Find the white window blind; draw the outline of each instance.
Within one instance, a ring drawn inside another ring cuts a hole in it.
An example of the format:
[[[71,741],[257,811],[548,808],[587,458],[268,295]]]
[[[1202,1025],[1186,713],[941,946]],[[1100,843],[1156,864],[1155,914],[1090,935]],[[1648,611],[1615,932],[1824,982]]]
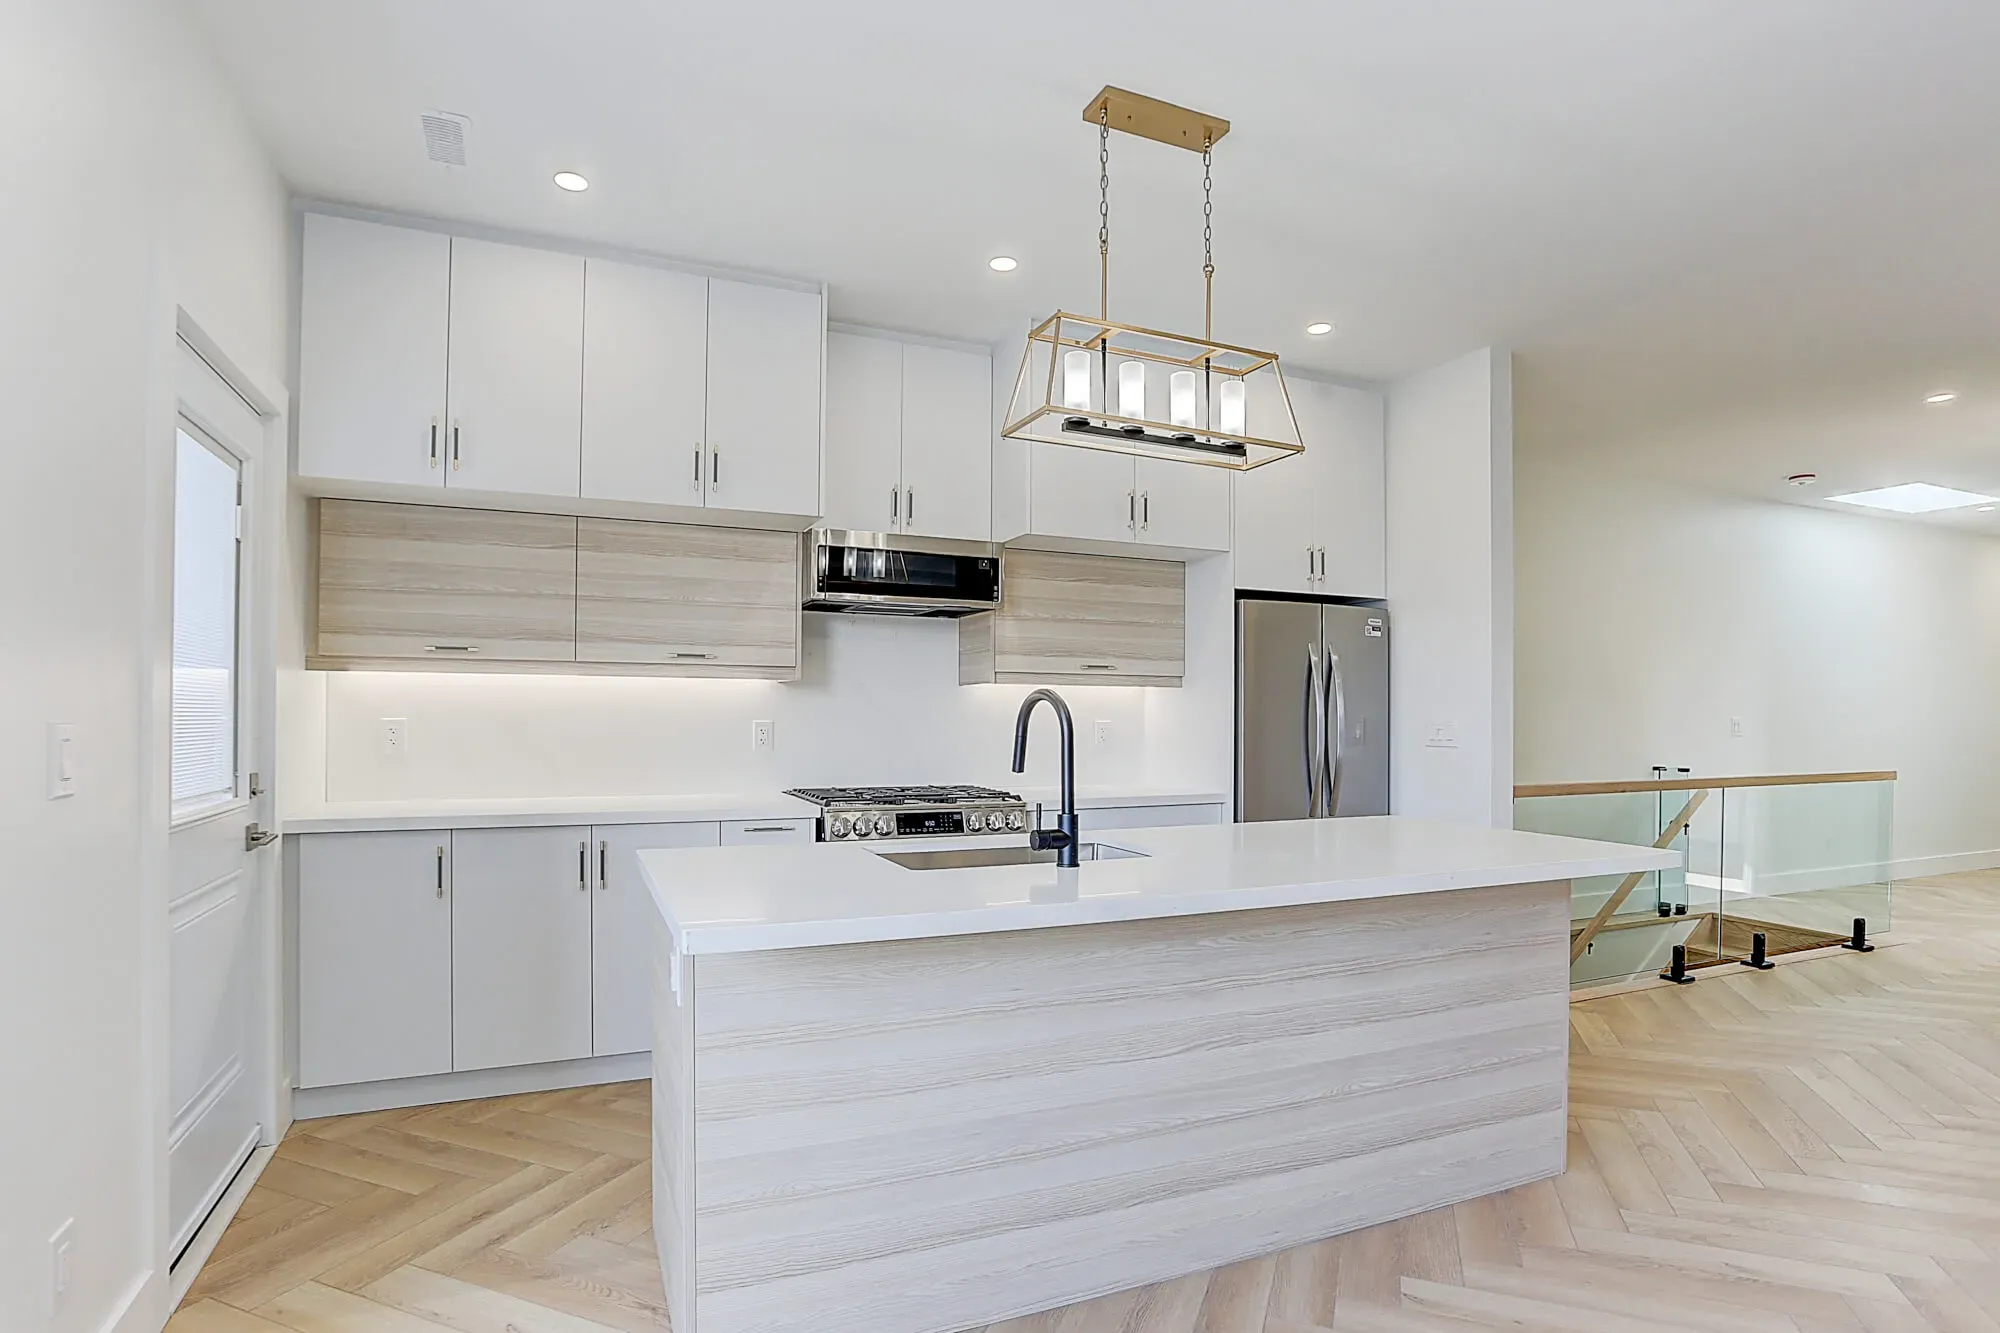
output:
[[[175,486],[171,795],[176,810],[224,801],[236,795],[236,695],[238,592],[238,467],[184,427],[177,434]]]

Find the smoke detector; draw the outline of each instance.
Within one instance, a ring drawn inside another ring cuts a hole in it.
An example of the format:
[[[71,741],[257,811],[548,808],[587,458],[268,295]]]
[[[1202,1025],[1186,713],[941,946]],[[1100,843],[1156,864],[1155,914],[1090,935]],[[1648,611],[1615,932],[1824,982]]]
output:
[[[451,166],[463,166],[467,165],[466,144],[470,123],[469,117],[445,111],[428,110],[421,114],[421,125],[427,156],[432,161]]]

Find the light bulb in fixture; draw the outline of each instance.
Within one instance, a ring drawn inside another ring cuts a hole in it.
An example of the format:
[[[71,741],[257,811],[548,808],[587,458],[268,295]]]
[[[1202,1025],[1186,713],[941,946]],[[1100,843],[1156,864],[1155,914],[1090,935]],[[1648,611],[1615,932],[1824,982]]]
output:
[[[1335,327],[1329,322],[1320,321],[1308,324],[1305,331],[1309,336],[1320,337],[1330,335]]]
[[[589,189],[589,182],[585,177],[577,173],[568,171],[556,172],[553,178],[554,184],[565,191],[574,192],[581,192]]]
[[[1243,381],[1237,378],[1225,378],[1216,387],[1217,416],[1216,429],[1222,434],[1242,436],[1246,434],[1246,387]]]
[[[1196,425],[1197,407],[1197,386],[1195,373],[1191,371],[1176,371],[1170,377],[1169,420],[1173,426],[1191,429]]]
[[[1017,260],[1011,256],[999,255],[989,259],[988,264],[990,269],[997,272],[1010,272],[1018,268]]]
[[[1079,349],[1065,352],[1063,362],[1063,401],[1066,409],[1088,412],[1091,406],[1090,384],[1092,357],[1088,351]]]
[[[1143,419],[1145,415],[1146,368],[1143,362],[1136,360],[1125,360],[1120,363],[1118,369],[1118,415],[1129,418]]]
[[[1952,402],[1958,395],[1952,391],[1943,391],[1926,396],[1925,404],[1936,405]]]

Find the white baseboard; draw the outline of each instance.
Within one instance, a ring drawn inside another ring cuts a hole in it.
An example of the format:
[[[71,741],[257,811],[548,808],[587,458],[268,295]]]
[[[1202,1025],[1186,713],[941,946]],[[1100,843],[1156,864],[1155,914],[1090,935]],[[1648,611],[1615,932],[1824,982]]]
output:
[[[149,1270],[137,1278],[115,1310],[101,1325],[101,1333],[157,1333],[165,1318],[156,1311],[157,1293],[154,1289],[159,1277],[158,1270]]]
[[[2000,848],[1972,852],[1899,859],[1892,864],[1892,872],[1896,880],[1927,877],[1946,874],[2000,868]]]
[[[647,1079],[651,1077],[651,1055],[642,1053],[444,1074],[322,1088],[300,1089],[295,1093],[293,1109],[298,1121],[363,1112]]]

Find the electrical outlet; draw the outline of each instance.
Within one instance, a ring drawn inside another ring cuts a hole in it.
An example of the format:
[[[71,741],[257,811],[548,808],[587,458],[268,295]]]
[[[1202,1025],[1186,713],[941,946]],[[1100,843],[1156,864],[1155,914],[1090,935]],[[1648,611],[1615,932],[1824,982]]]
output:
[[[1426,748],[1436,748],[1453,749],[1458,748],[1458,736],[1455,722],[1432,723],[1426,735],[1425,744]]]
[[[392,759],[401,759],[406,755],[408,742],[408,723],[406,718],[384,718],[379,720],[378,739],[382,755]]]
[[[759,753],[768,752],[774,750],[774,723],[770,720],[755,720],[752,724],[752,750]]]
[[[1094,725],[1094,741],[1097,746],[1106,746],[1111,744],[1113,739],[1113,723],[1107,719],[1097,719]]]
[[[76,1220],[72,1218],[64,1222],[50,1238],[48,1280],[46,1307],[47,1316],[53,1319],[59,1314],[63,1296],[69,1287],[71,1254]]]

